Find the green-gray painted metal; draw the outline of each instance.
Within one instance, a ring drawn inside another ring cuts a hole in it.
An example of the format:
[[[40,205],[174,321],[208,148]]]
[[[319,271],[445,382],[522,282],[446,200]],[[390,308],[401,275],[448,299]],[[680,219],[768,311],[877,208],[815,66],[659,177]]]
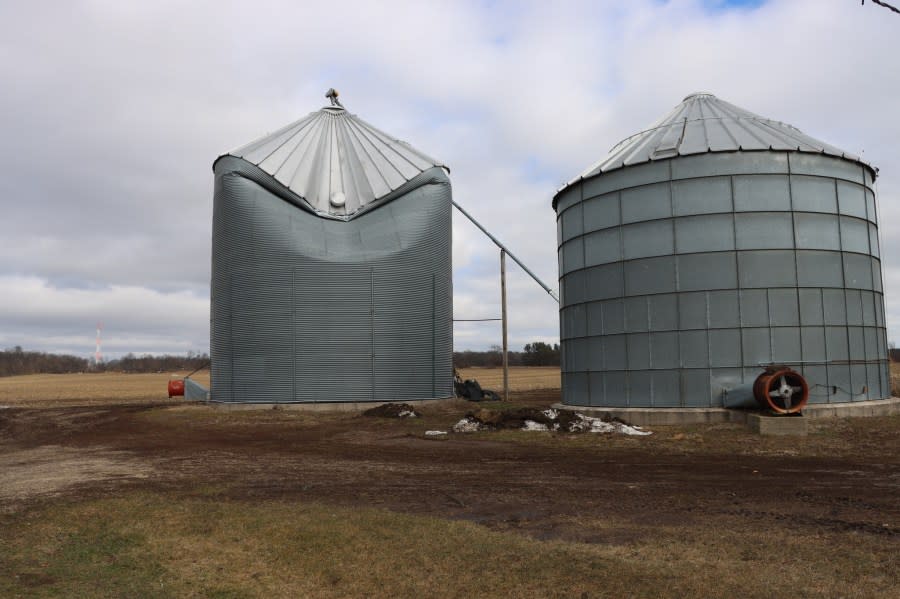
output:
[[[345,206],[363,206],[346,220],[312,210],[309,202],[259,166],[231,154],[215,161],[211,307],[211,400],[225,402],[352,402],[446,398],[453,395],[452,341],[451,188],[445,169],[424,164],[418,174],[406,172],[407,179],[365,204],[347,196]]]
[[[210,399],[208,389],[188,377],[187,376],[184,380],[185,399],[191,401],[206,401]]]
[[[873,167],[852,159],[800,151],[712,151],[643,162],[574,181],[556,195],[561,303],[560,315],[563,362],[563,402],[571,405],[651,407],[722,407],[726,391],[752,382],[766,363],[788,364],[801,371],[811,385],[810,403],[847,402],[890,397],[890,387]]]

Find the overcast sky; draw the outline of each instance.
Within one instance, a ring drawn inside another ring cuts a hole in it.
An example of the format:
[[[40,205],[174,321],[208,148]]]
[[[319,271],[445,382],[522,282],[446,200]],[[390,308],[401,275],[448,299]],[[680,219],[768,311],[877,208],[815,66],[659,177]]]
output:
[[[808,134],[861,156],[881,169],[878,185],[889,338],[900,341],[900,51],[900,15],[859,0],[716,1],[704,0],[405,2],[146,2],[62,0],[0,3],[0,202],[0,346],[92,355],[96,321],[104,322],[104,354],[208,352],[209,288],[213,159],[325,105],[324,91],[335,86],[349,111],[449,165],[455,198],[554,288],[558,285],[552,196],[557,188],[602,157],[619,140],[650,125],[693,91],[708,91],[749,111],[792,124]],[[498,252],[458,213],[454,217],[454,305],[456,318],[499,317]],[[533,340],[558,341],[558,305],[513,264],[508,273],[511,348]],[[456,325],[456,349],[481,349],[500,342],[498,323]]]

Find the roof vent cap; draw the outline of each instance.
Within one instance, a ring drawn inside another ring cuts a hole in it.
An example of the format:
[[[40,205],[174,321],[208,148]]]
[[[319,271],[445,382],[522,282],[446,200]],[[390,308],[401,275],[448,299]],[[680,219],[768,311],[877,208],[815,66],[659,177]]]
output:
[[[344,206],[346,202],[346,198],[345,194],[341,191],[337,191],[332,193],[330,197],[330,204],[335,207],[340,207]]]
[[[331,103],[331,106],[343,108],[343,106],[338,99],[339,93],[335,88],[329,88],[324,96],[329,99]]]

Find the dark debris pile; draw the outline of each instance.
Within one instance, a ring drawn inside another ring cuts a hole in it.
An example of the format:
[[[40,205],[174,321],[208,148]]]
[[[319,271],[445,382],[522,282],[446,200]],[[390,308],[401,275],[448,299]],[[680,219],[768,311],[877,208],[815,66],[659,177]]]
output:
[[[405,403],[385,403],[369,409],[363,412],[363,416],[390,418],[418,418],[422,416],[410,405]]]

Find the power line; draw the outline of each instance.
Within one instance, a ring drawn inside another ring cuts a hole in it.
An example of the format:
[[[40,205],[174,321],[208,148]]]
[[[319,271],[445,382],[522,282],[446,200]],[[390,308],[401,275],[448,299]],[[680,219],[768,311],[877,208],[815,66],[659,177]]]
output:
[[[895,13],[900,14],[900,9],[897,8],[881,0],[871,0],[875,4],[887,8]],[[863,5],[865,4],[865,0],[862,0],[861,3]]]

